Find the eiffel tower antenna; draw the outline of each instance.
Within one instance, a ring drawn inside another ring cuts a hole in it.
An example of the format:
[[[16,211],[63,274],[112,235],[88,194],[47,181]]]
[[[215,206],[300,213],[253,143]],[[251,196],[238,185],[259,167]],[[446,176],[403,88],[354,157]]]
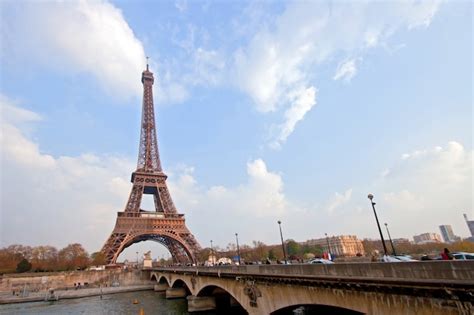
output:
[[[133,244],[143,241],[151,240],[159,242],[169,250],[175,262],[185,263],[190,262],[196,263],[196,254],[201,248],[196,240],[185,224],[184,214],[178,212],[173,202],[166,183],[167,176],[163,173],[159,154],[154,113],[153,96],[153,88],[154,78],[153,73],[149,71],[148,56],[146,70],[142,72],[143,94],[141,129],[137,165],[137,169],[132,173],[131,180],[133,186],[126,205],[124,211],[118,212],[114,229],[102,248],[102,252],[105,256],[108,264],[114,264],[122,251]],[[144,194],[153,195],[154,205],[153,211],[147,211],[139,208]]]

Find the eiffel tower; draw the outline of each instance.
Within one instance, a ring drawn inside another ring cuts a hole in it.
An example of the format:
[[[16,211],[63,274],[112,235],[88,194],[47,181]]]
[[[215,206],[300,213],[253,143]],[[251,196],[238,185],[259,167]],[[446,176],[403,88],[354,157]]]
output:
[[[201,248],[196,240],[185,224],[184,214],[178,212],[173,202],[166,183],[167,178],[162,169],[159,154],[155,124],[152,86],[155,81],[147,63],[146,70],[142,72],[143,94],[143,102],[140,141],[137,168],[132,174],[131,179],[133,186],[124,211],[118,212],[115,227],[101,251],[105,256],[108,264],[114,264],[122,251],[131,245],[142,241],[151,240],[159,242],[169,250],[175,262],[183,263],[196,262],[196,254]],[[155,210],[151,211],[146,211],[140,208],[143,193],[153,195]]]

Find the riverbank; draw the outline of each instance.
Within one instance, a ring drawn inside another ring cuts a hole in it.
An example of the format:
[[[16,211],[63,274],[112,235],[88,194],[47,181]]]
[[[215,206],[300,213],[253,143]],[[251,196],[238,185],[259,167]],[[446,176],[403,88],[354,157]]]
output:
[[[119,293],[141,291],[149,290],[153,290],[154,284],[148,284],[146,285],[134,285],[119,287],[90,288],[83,288],[75,290],[57,290],[54,292],[57,297],[58,295],[59,300],[66,299],[73,299],[86,297],[106,295]],[[45,291],[40,291],[38,292],[32,292],[27,295],[29,296],[15,296],[10,293],[12,292],[0,292],[0,304],[5,304],[22,303],[31,302],[44,301],[49,292]]]

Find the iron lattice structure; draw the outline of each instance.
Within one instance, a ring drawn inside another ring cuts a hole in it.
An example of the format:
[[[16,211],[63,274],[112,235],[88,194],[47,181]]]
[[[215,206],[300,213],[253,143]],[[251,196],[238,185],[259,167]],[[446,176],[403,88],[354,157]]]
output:
[[[200,246],[185,224],[184,215],[178,213],[170,195],[166,182],[167,177],[162,170],[159,154],[155,123],[152,87],[154,82],[153,74],[148,67],[142,72],[143,93],[143,101],[141,129],[137,169],[132,173],[131,180],[133,186],[124,211],[118,213],[115,227],[102,249],[108,264],[114,264],[122,251],[134,243],[149,240],[157,241],[166,247],[170,252],[175,262],[183,263],[196,262],[196,253],[200,250]],[[155,207],[154,211],[146,211],[140,208],[141,201],[144,194],[152,194]]]

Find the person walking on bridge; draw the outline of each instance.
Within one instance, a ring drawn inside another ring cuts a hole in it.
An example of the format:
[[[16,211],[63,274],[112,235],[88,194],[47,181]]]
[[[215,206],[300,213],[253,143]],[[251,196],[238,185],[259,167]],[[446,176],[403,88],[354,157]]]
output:
[[[441,254],[442,260],[453,260],[453,256],[450,253],[448,249],[449,248],[444,248],[444,250]]]

